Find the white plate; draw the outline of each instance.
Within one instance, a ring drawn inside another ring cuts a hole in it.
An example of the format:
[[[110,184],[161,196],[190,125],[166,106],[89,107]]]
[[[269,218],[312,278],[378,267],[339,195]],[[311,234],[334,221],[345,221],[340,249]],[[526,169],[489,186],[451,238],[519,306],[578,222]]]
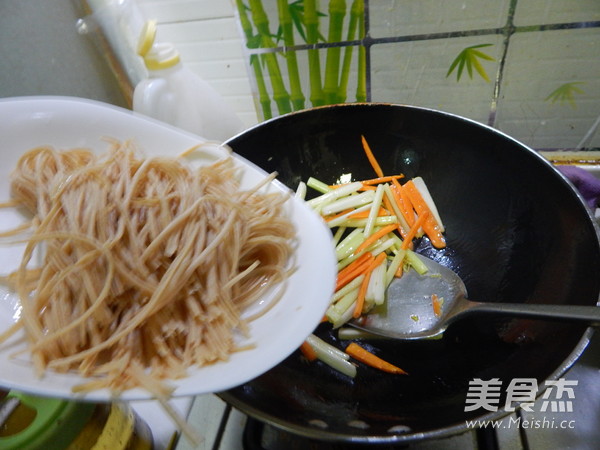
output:
[[[221,391],[242,384],[272,368],[293,352],[314,329],[324,315],[334,289],[336,266],[330,231],[316,214],[312,213],[302,201],[293,198],[290,202],[291,215],[298,232],[299,242],[296,257],[298,269],[289,279],[284,296],[269,312],[251,324],[251,343],[256,344],[253,349],[234,354],[228,361],[201,368],[191,368],[187,378],[169,381],[175,387],[174,396],[191,395]],[[9,175],[21,154],[33,147],[46,144],[65,149],[81,146],[101,152],[107,150],[106,136],[122,140],[133,139],[148,156],[161,154],[175,156],[194,145],[205,140],[199,137],[117,107],[93,101],[67,97],[20,97],[0,100],[0,202],[10,199]],[[74,398],[71,388],[85,380],[74,374],[61,374],[49,371],[42,379],[36,378],[27,357],[10,358],[15,349],[4,344],[0,348],[0,386],[46,396]],[[0,333],[13,323],[18,301],[6,287],[0,287]],[[21,247],[2,244],[0,248],[0,274],[7,274],[17,267],[21,258]],[[237,161],[245,166],[242,187],[250,187],[267,174],[238,155],[234,155]],[[24,217],[9,209],[0,209],[0,229],[6,230],[22,221]],[[149,398],[150,394],[140,389],[133,389],[123,393],[122,398],[128,400]],[[86,394],[86,400],[106,400],[111,396],[107,390],[99,390]],[[273,182],[274,189],[289,191],[282,183]]]

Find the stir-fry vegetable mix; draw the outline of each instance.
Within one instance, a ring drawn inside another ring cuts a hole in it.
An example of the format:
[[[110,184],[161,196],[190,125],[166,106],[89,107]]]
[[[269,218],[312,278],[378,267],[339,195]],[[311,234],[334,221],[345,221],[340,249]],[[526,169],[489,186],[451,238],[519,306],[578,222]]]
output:
[[[373,308],[385,304],[387,288],[394,278],[402,276],[403,272],[411,269],[423,274],[428,270],[412,251],[414,240],[426,235],[435,248],[445,248],[444,226],[435,204],[422,177],[405,180],[402,174],[385,175],[365,137],[361,135],[362,145],[367,159],[375,173],[375,178],[343,184],[329,185],[323,181],[312,177],[298,187],[297,195],[304,198],[309,188],[319,193],[307,202],[315,211],[319,212],[332,231],[338,263],[338,273],[335,293],[324,318],[336,329],[368,312]],[[343,351],[312,334],[299,349],[309,362],[318,359],[351,377],[356,376],[356,367],[351,361],[351,357],[370,366],[392,373],[407,374],[403,370],[390,364],[353,342]],[[436,315],[440,314],[441,303],[439,299],[432,297],[432,304]]]

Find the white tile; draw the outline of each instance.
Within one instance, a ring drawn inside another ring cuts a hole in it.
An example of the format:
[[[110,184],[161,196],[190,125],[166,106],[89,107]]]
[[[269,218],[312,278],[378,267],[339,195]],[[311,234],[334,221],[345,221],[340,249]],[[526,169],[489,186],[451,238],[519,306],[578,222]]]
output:
[[[493,46],[482,48],[482,51],[498,60],[500,56],[501,46],[501,37],[493,35],[463,38],[447,39],[376,45],[372,47],[372,100],[377,101],[385,101],[409,104],[437,109],[453,113],[486,123],[489,115],[494,86],[493,82],[497,69],[498,63],[494,61],[483,61],[482,64],[491,81],[487,82],[474,71],[472,80],[465,69],[458,82],[455,71],[447,77],[446,75],[454,59],[466,47],[490,42]]]
[[[597,75],[600,71],[600,29],[592,29],[518,33],[513,36],[509,48],[508,57],[498,110],[497,126],[504,131],[531,146],[535,148],[572,148],[578,143],[595,121],[598,115],[598,104],[600,100],[600,80]],[[546,100],[550,93],[562,85],[571,82],[582,82],[578,86],[584,93],[574,93],[575,107],[566,102],[552,103]],[[600,136],[597,134],[590,144],[594,146],[600,146]]]
[[[231,17],[233,13],[232,3],[228,0],[137,0],[140,7],[148,18],[155,18],[161,23],[183,22],[191,20],[206,19],[225,17]]]
[[[519,26],[524,25],[531,25],[548,24],[570,22],[595,21],[600,20],[600,3],[596,0],[579,0],[575,1],[553,0],[526,0],[528,1],[518,1],[515,16],[515,24]]]
[[[378,0],[369,2],[371,36],[378,37],[402,36],[481,29],[500,27],[505,24],[509,4],[509,0],[470,0],[456,1],[422,0],[418,1],[396,0]]]

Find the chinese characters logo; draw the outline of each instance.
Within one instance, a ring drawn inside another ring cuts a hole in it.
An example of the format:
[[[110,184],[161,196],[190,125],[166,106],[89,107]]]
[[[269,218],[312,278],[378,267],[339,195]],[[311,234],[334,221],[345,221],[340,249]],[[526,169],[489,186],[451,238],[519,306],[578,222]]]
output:
[[[477,378],[470,381],[464,411],[467,412],[482,409],[493,412],[497,411],[502,406],[509,412],[515,411],[515,402],[525,411],[532,412],[538,391],[538,381],[533,378],[514,378],[505,389],[506,397],[503,406],[501,402],[503,383],[498,377],[487,380]],[[579,383],[575,380],[558,379],[544,381],[544,387],[546,388],[541,397],[540,412],[573,412],[574,387]]]

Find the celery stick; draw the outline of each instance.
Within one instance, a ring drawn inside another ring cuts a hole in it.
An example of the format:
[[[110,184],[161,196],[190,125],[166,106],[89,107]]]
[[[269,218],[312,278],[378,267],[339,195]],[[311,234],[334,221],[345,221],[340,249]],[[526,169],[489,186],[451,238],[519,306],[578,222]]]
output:
[[[382,201],[384,192],[384,185],[379,184],[376,189],[371,206],[371,207],[365,228],[364,233],[366,237],[370,236],[373,232],[375,221],[378,216]]]
[[[364,235],[361,229],[356,228],[357,233],[353,234],[351,233],[340,243],[336,249],[336,254],[338,261],[339,261],[351,255],[354,251],[364,240]]]
[[[383,226],[395,223],[398,223],[398,219],[394,216],[382,216],[377,218],[375,221],[375,226]],[[363,228],[366,224],[367,219],[348,219],[342,224],[350,228]]]
[[[342,252],[345,247],[357,234],[362,233],[362,230],[358,229],[354,229],[335,247],[336,252],[341,250]]]
[[[403,262],[406,254],[406,250],[401,249],[396,252],[390,264],[389,264],[386,275],[386,287],[391,283],[395,276],[395,274],[398,269]]]
[[[361,330],[349,327],[342,327],[344,328],[339,328],[338,333],[338,338],[342,340],[367,339],[390,339],[380,335],[371,333]]]
[[[305,199],[307,191],[307,184],[301,181],[298,185],[298,186],[296,190],[295,196],[300,199],[303,200]]]
[[[410,266],[414,269],[421,275],[425,274],[428,270],[426,266],[416,255],[416,253],[410,250],[406,250],[406,259]]]
[[[333,237],[333,245],[336,246],[340,240],[346,230],[346,227],[340,226],[336,231],[336,232]]]
[[[362,251],[357,253],[352,253],[348,256],[338,261],[337,267],[338,271],[342,270],[342,269],[350,264],[361,256],[366,252]]]
[[[385,290],[386,286],[385,282],[386,270],[386,265],[387,264],[383,263],[373,269],[369,281],[367,288],[365,299],[368,303],[372,303],[376,305],[380,305],[384,303],[385,297]]]
[[[338,301],[345,295],[351,291],[357,289],[360,285],[364,279],[364,275],[360,275],[347,284],[347,285],[336,291],[332,299],[334,303]]]
[[[340,316],[339,320],[333,323],[333,328],[335,329],[339,328],[351,320],[353,317],[354,310],[356,306],[356,299]]]
[[[313,334],[311,334],[306,340],[315,352],[319,360],[333,368],[350,377],[356,377],[356,367],[353,363],[349,361],[350,358],[348,354],[327,343]]]
[[[355,288],[342,297],[336,304],[329,307],[327,313],[328,320],[332,323],[334,328],[338,328],[349,320],[352,316],[358,295],[359,288]]]
[[[383,252],[387,251],[390,248],[395,244],[395,240],[392,238],[388,238],[388,239],[381,241],[378,245],[373,248],[372,248],[371,252],[373,256],[376,256]]]
[[[318,191],[323,194],[324,194],[332,190],[327,184],[313,177],[309,177],[307,181],[307,186]]]
[[[334,346],[328,343],[314,334],[310,334],[305,340],[312,346],[315,351],[320,350],[324,352],[328,353],[338,358],[345,360],[349,360],[350,358],[348,354]]]
[[[341,197],[346,196],[359,190],[362,186],[362,182],[354,182],[329,191],[315,198],[308,201],[309,206],[314,207],[333,201]]]
[[[326,203],[322,209],[322,214],[325,215],[333,214],[352,208],[358,207],[372,202],[374,197],[373,191],[366,191],[359,194],[351,195],[345,195],[340,194],[336,199]],[[337,188],[336,190],[343,189],[341,188]]]
[[[367,204],[366,204],[336,218],[332,219],[327,222],[329,227],[332,228],[342,225],[347,219],[348,221],[348,217],[356,213],[364,211],[369,209],[371,205]]]

